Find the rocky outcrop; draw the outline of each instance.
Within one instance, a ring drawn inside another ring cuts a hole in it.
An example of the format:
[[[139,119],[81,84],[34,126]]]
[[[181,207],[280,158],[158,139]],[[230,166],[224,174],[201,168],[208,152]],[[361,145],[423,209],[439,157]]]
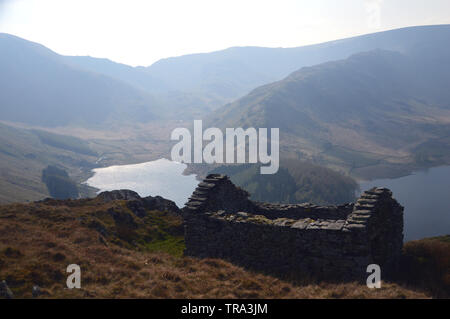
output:
[[[138,216],[141,217],[145,216],[147,210],[151,210],[166,211],[178,214],[182,212],[173,201],[172,201],[159,196],[151,197],[153,196],[144,197],[140,197],[139,194],[133,191],[124,189],[126,190],[122,190],[106,191],[101,193],[96,197],[101,199],[105,202],[108,202],[116,200],[127,200],[126,206]]]
[[[120,190],[106,191],[100,193],[100,194],[96,197],[101,199],[105,202],[108,202],[116,200],[126,200],[141,199],[141,197],[135,192],[130,190],[124,189]]]
[[[178,213],[176,214],[181,213],[181,211],[173,201],[169,200],[166,199],[160,196],[154,196],[156,197],[149,196],[142,198],[142,199],[146,208],[150,210],[169,211],[169,212]]]
[[[403,240],[403,209],[392,196],[391,192],[384,188],[375,188],[363,193],[356,203],[337,206],[318,206],[311,204],[281,205],[251,202],[248,198],[248,193],[234,185],[225,175],[209,175],[197,188],[183,210],[185,225],[186,256],[222,258],[249,268],[271,273],[335,280],[365,280],[367,266],[374,263],[380,265],[384,278],[396,273],[399,262]]]

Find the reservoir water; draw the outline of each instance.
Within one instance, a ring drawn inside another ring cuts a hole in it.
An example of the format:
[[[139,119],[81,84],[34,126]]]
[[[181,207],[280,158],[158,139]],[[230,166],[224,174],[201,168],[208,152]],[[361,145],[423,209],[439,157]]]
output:
[[[392,190],[394,198],[405,208],[404,213],[404,229],[405,241],[450,234],[450,166],[442,166],[429,169],[424,171],[420,171],[408,176],[392,179],[381,179],[360,183],[361,191],[367,190],[375,186],[380,187],[386,187]]]
[[[360,183],[361,191],[367,190],[375,186],[386,187],[392,190],[394,197],[405,207],[404,216],[404,232],[406,241],[428,237],[450,234],[450,166],[444,166],[417,172],[408,176],[392,179],[381,179]],[[183,207],[189,197],[197,186],[198,182],[195,175],[182,175],[187,165],[164,159],[154,161],[129,165],[120,165],[94,169],[94,175],[86,181],[87,184],[103,191],[121,189],[130,189],[136,191],[141,197],[159,195],[175,202],[179,208]]]
[[[100,189],[100,191],[108,191],[122,189],[129,189],[138,193],[141,197],[158,195],[175,202],[178,207],[182,208],[198,184],[199,183],[196,179],[196,175],[189,175],[187,176],[182,174],[187,166],[186,164],[175,162],[163,158],[155,161],[129,165],[119,165],[102,168],[93,169],[94,175],[86,181],[87,185]]]

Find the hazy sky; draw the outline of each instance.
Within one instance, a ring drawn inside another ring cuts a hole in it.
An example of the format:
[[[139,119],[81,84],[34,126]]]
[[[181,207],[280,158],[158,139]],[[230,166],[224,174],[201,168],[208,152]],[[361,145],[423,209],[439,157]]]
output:
[[[40,43],[61,54],[70,55],[87,55],[106,58],[131,65],[149,65],[161,58],[186,54],[218,50],[233,46],[294,47],[407,26],[450,23],[450,0],[239,0],[120,0],[0,0],[0,32],[5,32]]]

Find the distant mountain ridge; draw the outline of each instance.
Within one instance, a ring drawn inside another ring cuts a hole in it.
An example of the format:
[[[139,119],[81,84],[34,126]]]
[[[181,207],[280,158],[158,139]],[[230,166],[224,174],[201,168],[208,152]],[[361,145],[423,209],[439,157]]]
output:
[[[5,34],[0,34],[0,103],[1,107],[0,114],[2,120],[20,122],[36,125],[49,126],[62,126],[74,123],[83,126],[101,124],[108,120],[120,119],[138,121],[160,118],[156,110],[157,101],[149,94],[119,80],[100,74],[72,67],[65,62],[61,56],[41,45],[24,40],[17,37]]]
[[[250,112],[249,107],[256,106],[252,110],[255,116],[259,116],[258,111],[267,111],[276,106],[269,103],[278,103],[278,111],[283,110],[287,107],[288,99],[298,112],[302,112],[301,117],[294,117],[284,118],[278,123],[272,123],[280,117],[266,116],[267,122],[257,124],[278,127],[284,130],[289,130],[286,124],[292,121],[294,125],[293,129],[298,128],[298,120],[303,121],[309,111],[313,116],[321,116],[328,121],[338,121],[344,118],[358,116],[354,112],[374,112],[373,104],[377,103],[378,111],[382,107],[389,108],[396,99],[406,98],[425,99],[417,102],[428,102],[437,107],[446,109],[449,105],[450,93],[445,89],[450,79],[448,61],[439,61],[434,57],[430,57],[433,61],[425,61],[429,57],[418,54],[404,55],[397,52],[382,50],[375,50],[356,54],[347,59],[329,62],[311,67],[305,67],[293,73],[281,81],[274,82],[257,88],[243,98],[222,108],[216,113],[211,115],[223,123],[232,118],[239,118],[241,113]],[[353,108],[353,99],[357,99],[359,108]],[[232,123],[246,126],[244,120],[240,118],[240,123]],[[354,113],[344,113],[350,110]],[[435,81],[430,84],[429,79]],[[312,122],[312,118],[307,119]]]
[[[440,25],[438,26],[425,26],[405,28],[366,35],[314,45],[292,48],[235,47],[209,53],[193,54],[170,58],[162,59],[147,67],[137,67],[133,68],[102,59],[98,59],[86,57],[66,57],[66,61],[93,71],[124,79],[133,84],[154,94],[160,94],[176,106],[185,107],[195,107],[188,104],[193,102],[203,111],[214,109],[247,93],[258,86],[275,81],[280,80],[292,72],[305,66],[310,66],[324,62],[346,58],[355,53],[377,49],[383,49],[404,52],[418,46],[423,42],[437,37],[444,38],[450,35],[450,25]],[[190,100],[186,104],[185,99]]]
[[[80,126],[103,125],[109,121],[130,122],[136,121],[145,122],[157,119],[186,119],[199,118],[211,111],[246,94],[258,86],[280,80],[289,74],[303,67],[345,58],[355,53],[377,49],[391,50],[404,53],[431,41],[450,38],[450,25],[412,27],[382,32],[319,44],[293,48],[234,47],[216,52],[188,55],[160,60],[148,67],[132,67],[105,59],[65,56],[59,55],[41,45],[6,34],[0,34],[0,99],[2,120],[12,121],[44,126],[50,126],[74,124]]]
[[[144,88],[153,93],[188,93],[198,97],[207,97],[206,105],[213,109],[248,93],[253,89],[261,85],[280,80],[297,70],[303,67],[346,58],[355,53],[377,49],[382,49],[400,52],[406,52],[420,45],[424,42],[438,38],[444,39],[450,37],[450,25],[437,25],[435,26],[422,26],[405,28],[375,33],[318,44],[291,48],[233,47],[223,50],[207,53],[192,54],[162,59],[147,67],[136,67],[131,71],[136,75],[127,74],[128,79],[134,78],[132,82],[142,85],[142,77],[145,71],[152,80],[157,80],[160,84]],[[91,71],[99,70],[102,66],[91,64]],[[103,69],[103,72],[112,72],[112,69]],[[76,60],[71,62],[78,63],[81,59]]]

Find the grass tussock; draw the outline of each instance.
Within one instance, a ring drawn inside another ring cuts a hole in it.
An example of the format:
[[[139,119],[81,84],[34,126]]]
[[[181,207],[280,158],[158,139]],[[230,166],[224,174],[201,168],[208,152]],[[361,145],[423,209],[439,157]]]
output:
[[[401,269],[401,280],[410,286],[419,287],[434,296],[440,298],[450,298],[450,235],[408,242],[404,245]]]
[[[183,244],[181,217],[169,213],[150,211],[143,217],[138,217],[128,210],[122,200],[105,204],[97,199],[72,201],[52,201],[25,205],[19,204],[0,206],[0,280],[5,280],[17,298],[32,298],[32,286],[37,285],[43,290],[42,298],[427,298],[432,295],[393,283],[383,283],[382,289],[370,289],[358,283],[326,284],[296,284],[250,271],[218,259],[197,259],[182,256]],[[81,268],[81,289],[66,289],[67,269],[68,264],[78,264]]]

